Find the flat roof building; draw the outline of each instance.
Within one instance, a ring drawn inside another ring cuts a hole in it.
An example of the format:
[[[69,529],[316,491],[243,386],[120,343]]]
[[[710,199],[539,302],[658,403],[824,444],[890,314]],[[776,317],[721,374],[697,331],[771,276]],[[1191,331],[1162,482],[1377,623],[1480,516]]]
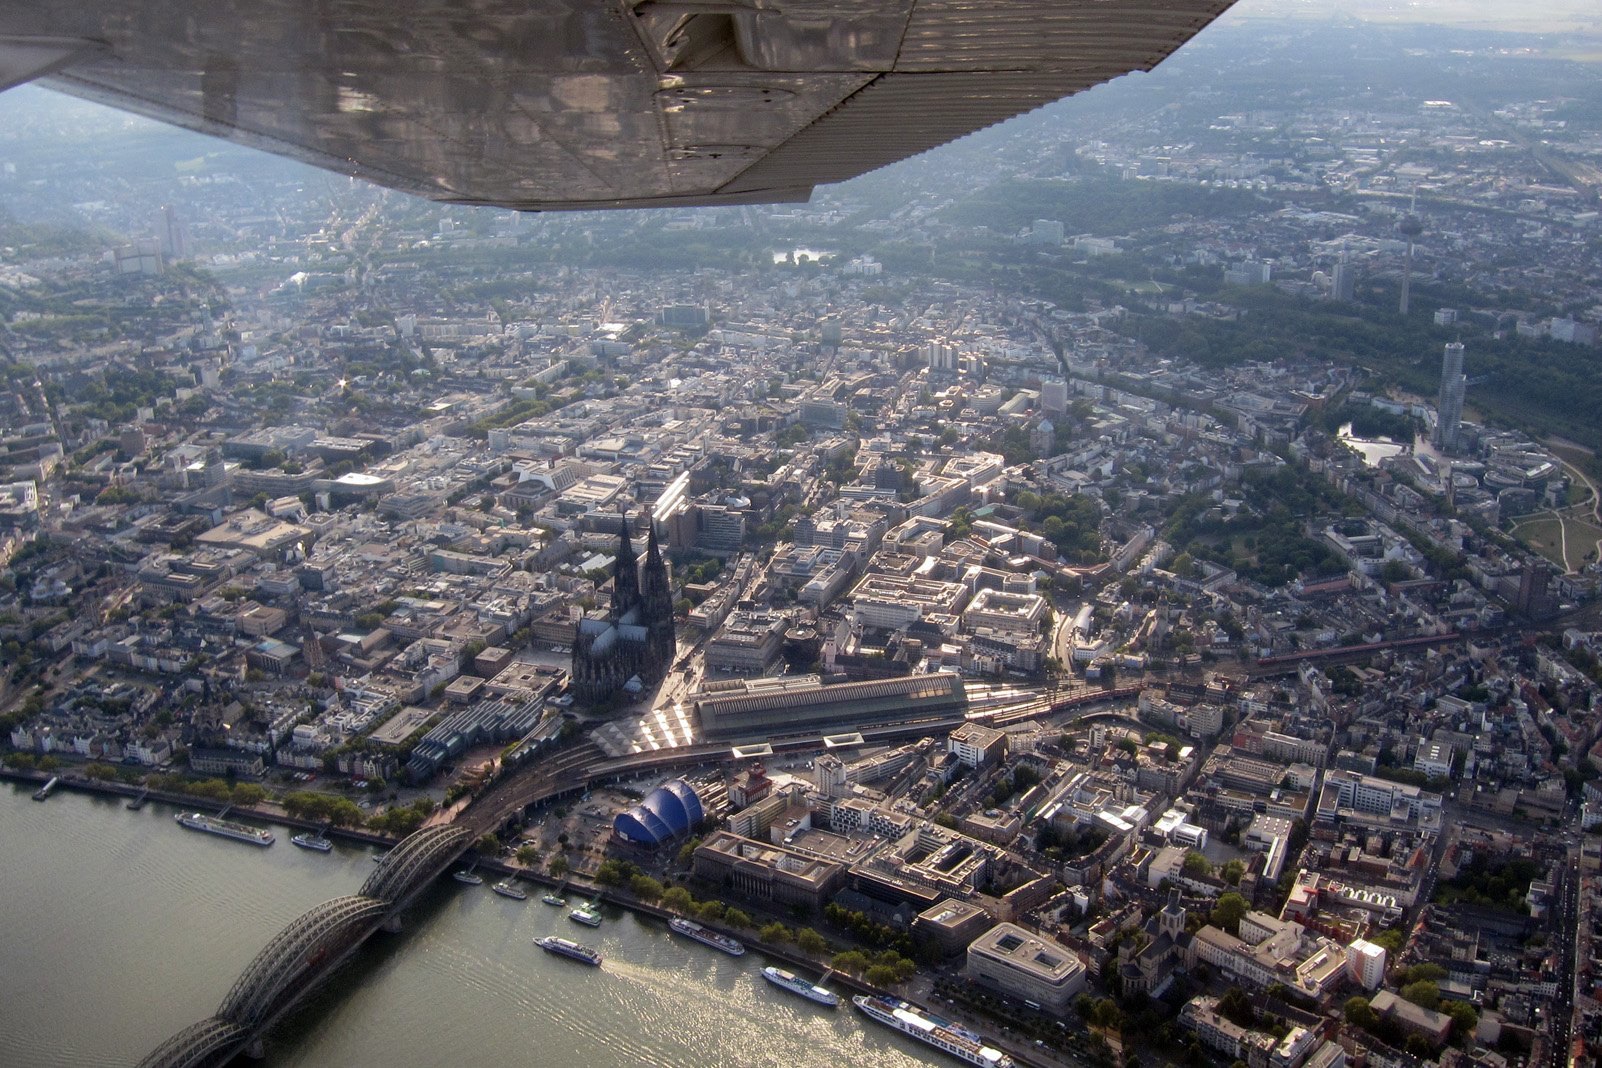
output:
[[[1326,775],[1316,810],[1316,820],[1386,826],[1415,826],[1427,830],[1437,829],[1441,816],[1441,795],[1412,786],[1338,769]]]
[[[847,869],[846,864],[816,858],[782,846],[761,842],[719,830],[694,849],[693,869],[695,876],[744,896],[764,901],[820,907],[845,883]]]
[[[968,946],[966,971],[969,975],[1006,993],[1053,1012],[1062,1012],[1086,986],[1086,969],[1078,957],[1065,947],[1012,923],[1001,923]]]
[[[1401,998],[1389,990],[1381,990],[1370,999],[1370,1004],[1375,1013],[1382,1017],[1391,1019],[1406,1031],[1420,1034],[1437,1045],[1444,1042],[1450,1031],[1452,1020],[1448,1015],[1416,1005]]]
[[[1037,594],[1004,592],[992,589],[981,589],[963,612],[964,623],[971,630],[990,628],[1002,631],[1020,631],[1027,634],[1037,634],[1048,611],[1046,600]]]
[[[866,627],[895,630],[931,616],[957,617],[967,599],[969,590],[960,583],[921,578],[906,578],[872,573],[863,579],[852,592],[854,621]]]
[[[245,509],[218,526],[197,536],[194,541],[201,546],[230,549],[245,549],[264,559],[272,559],[283,551],[309,543],[314,533],[310,528],[296,524],[282,522],[254,509]]]
[[[787,616],[777,612],[737,610],[729,616],[707,647],[705,661],[708,668],[713,670],[762,674],[779,654],[788,624]]]
[[[992,919],[984,909],[973,903],[950,899],[946,899],[920,913],[912,924],[912,932],[915,939],[932,946],[942,955],[949,956],[959,952],[969,945],[991,925]]]
[[[977,767],[991,763],[1004,757],[1007,751],[1007,736],[1004,732],[976,723],[965,723],[951,732],[948,739],[948,751],[954,754],[960,762],[970,767]]]
[[[1452,769],[1454,752],[1451,746],[1439,741],[1421,741],[1417,748],[1414,764],[1414,768],[1433,778],[1445,779],[1450,777]]]

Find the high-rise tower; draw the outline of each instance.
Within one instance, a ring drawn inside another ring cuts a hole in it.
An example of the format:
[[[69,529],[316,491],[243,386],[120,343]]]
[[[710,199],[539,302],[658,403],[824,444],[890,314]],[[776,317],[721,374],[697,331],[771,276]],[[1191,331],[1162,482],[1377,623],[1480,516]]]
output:
[[[1399,312],[1404,316],[1408,315],[1410,304],[1410,284],[1416,238],[1423,232],[1423,222],[1416,213],[1416,187],[1411,199],[1409,212],[1398,222],[1396,230],[1406,238],[1406,249],[1399,305]]]
[[[1552,593],[1551,586],[1554,575],[1554,568],[1545,560],[1525,564],[1520,574],[1513,606],[1515,613],[1527,619],[1545,619],[1555,615],[1559,606]]]
[[[188,229],[171,206],[163,206],[158,223],[158,234],[163,255],[169,263],[191,259],[191,253]]]
[[[1463,371],[1464,357],[1464,345],[1458,341],[1445,345],[1437,406],[1438,416],[1434,443],[1440,448],[1447,451],[1455,450],[1460,444],[1460,428],[1466,383]]]
[[[1337,302],[1350,303],[1354,299],[1355,289],[1355,268],[1346,261],[1343,253],[1342,259],[1332,269],[1330,299]]]

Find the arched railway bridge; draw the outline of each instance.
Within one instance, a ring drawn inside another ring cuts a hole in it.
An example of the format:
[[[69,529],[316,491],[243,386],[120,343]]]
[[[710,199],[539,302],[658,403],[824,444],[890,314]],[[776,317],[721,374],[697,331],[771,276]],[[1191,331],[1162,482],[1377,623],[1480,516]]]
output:
[[[528,806],[565,793],[586,789],[590,783],[617,773],[606,769],[603,753],[590,743],[551,753],[547,759],[502,779],[449,822],[420,828],[384,855],[357,894],[325,901],[294,920],[272,939],[242,972],[214,1015],[179,1031],[140,1061],[139,1068],[218,1068],[242,1053],[259,1054],[269,1029],[380,929],[398,930],[401,914],[419,894],[466,852],[483,832],[497,829]],[[684,754],[674,754],[664,765],[685,759]]]
[[[220,1005],[216,1014],[175,1034],[140,1062],[140,1068],[207,1068],[225,1063],[240,1053],[259,1046],[264,1031],[330,973],[380,927],[397,925],[400,913],[433,879],[471,845],[472,833],[463,827],[443,825],[420,829],[387,853],[357,894],[335,898],[318,905],[291,922],[264,947],[240,975]]]
[[[449,822],[422,827],[384,855],[357,894],[335,898],[316,906],[287,925],[242,972],[214,1014],[174,1034],[142,1060],[138,1068],[218,1068],[242,1053],[260,1054],[267,1032],[277,1021],[330,975],[379,929],[399,930],[400,914],[430,884],[464,854],[483,833],[498,830],[530,806],[640,772],[713,763],[729,755],[728,745],[702,745],[609,759],[590,742],[553,752],[496,780]],[[1137,693],[1138,687],[1040,699],[1015,708],[969,716],[1001,724],[1072,709],[1091,711],[1091,706]],[[964,721],[961,717],[863,731],[877,740],[949,730]],[[809,743],[799,739],[774,743],[777,748],[795,748]]]

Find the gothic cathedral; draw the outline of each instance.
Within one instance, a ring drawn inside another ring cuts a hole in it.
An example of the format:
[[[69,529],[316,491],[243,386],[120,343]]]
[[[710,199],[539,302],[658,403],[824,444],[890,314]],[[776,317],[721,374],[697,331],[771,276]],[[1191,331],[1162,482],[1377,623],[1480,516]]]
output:
[[[610,609],[604,618],[586,618],[580,621],[572,659],[572,689],[578,699],[592,704],[604,702],[618,694],[636,675],[646,687],[660,680],[671,665],[676,651],[673,606],[669,575],[660,551],[654,523],[648,520],[647,552],[643,572],[633,548],[628,520],[621,520],[620,542],[613,573],[613,591]]]

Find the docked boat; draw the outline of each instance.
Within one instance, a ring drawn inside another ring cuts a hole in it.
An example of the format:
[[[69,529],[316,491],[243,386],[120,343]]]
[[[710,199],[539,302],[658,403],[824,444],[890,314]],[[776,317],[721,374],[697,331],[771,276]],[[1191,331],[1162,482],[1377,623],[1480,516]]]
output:
[[[53,776],[32,795],[33,800],[42,802],[48,799],[60,783],[60,776]]]
[[[787,970],[767,965],[762,971],[763,977],[775,986],[825,1006],[834,1007],[838,1005],[839,997],[836,993],[813,983]]]
[[[307,833],[293,835],[290,842],[299,847],[325,853],[333,849],[332,841],[320,835]]]
[[[599,927],[602,922],[602,917],[596,908],[593,902],[584,902],[569,913],[569,918],[574,921],[592,927]]]
[[[732,956],[742,956],[746,951],[744,945],[730,937],[710,930],[695,922],[679,917],[674,917],[669,922],[669,926],[672,931]]]
[[[898,999],[875,996],[856,995],[852,997],[853,1004],[869,1018],[980,1068],[1014,1068],[1015,1061],[1002,1051],[985,1044],[981,1036],[955,1023],[943,1019],[907,1002]]]
[[[492,885],[492,890],[499,895],[520,901],[526,900],[528,896],[526,892],[509,881],[503,880]]]
[[[462,883],[475,886],[483,884],[483,878],[470,870],[458,870],[453,873],[453,878]]]
[[[276,838],[272,832],[236,821],[194,812],[176,814],[175,821],[185,828],[226,837],[264,847],[272,845]]]
[[[604,958],[595,950],[582,944],[557,936],[545,936],[534,940],[534,943],[547,952],[567,957],[594,966],[599,966]]]
[[[567,903],[565,898],[554,892],[550,892],[545,894],[541,899],[544,904],[557,907],[565,907]]]

